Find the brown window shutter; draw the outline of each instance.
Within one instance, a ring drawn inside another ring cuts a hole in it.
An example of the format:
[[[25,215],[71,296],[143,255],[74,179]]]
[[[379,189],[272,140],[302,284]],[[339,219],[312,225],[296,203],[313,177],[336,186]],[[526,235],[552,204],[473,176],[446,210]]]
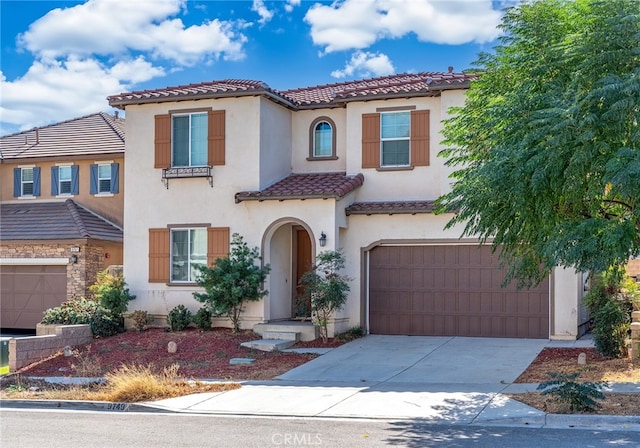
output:
[[[411,162],[412,166],[429,166],[429,124],[430,110],[415,110],[411,112]]]
[[[168,115],[155,115],[155,159],[154,168],[169,168],[171,165],[171,117]]]
[[[211,166],[225,165],[225,110],[217,111],[208,111],[208,164]]]
[[[380,165],[380,113],[362,114],[362,168],[378,168]]]
[[[230,247],[230,229],[227,227],[219,227],[214,228],[208,228],[207,235],[207,262],[208,266],[212,266],[218,258],[223,258],[229,255]]]
[[[149,283],[169,283],[170,258],[170,231],[166,228],[160,229],[149,229]]]

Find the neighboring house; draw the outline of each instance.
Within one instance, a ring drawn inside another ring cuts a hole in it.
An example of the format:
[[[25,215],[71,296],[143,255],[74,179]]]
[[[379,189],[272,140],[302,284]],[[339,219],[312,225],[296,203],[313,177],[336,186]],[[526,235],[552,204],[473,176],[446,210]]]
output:
[[[97,113],[86,116],[6,136],[0,137],[0,244],[1,328],[6,329],[35,329],[35,325],[41,320],[43,311],[73,297],[87,296],[98,272],[110,265],[123,263],[122,233],[124,204],[123,186],[125,133],[124,120],[104,113]]]
[[[489,246],[478,247],[478,240],[460,240],[461,228],[444,229],[451,216],[433,214],[433,201],[450,188],[449,169],[437,155],[441,148],[441,128],[451,106],[464,105],[465,92],[474,75],[450,72],[399,75],[277,92],[261,82],[236,80],[216,81],[109,96],[109,105],[126,110],[127,140],[124,277],[137,298],[129,307],[161,316],[180,303],[194,311],[202,305],[194,300],[196,264],[210,262],[228,253],[230,234],[240,233],[251,246],[257,246],[272,270],[265,285],[270,293],[261,301],[247,305],[243,318],[243,326],[297,318],[297,282],[321,250],[342,249],[347,258],[346,273],[351,279],[349,300],[330,325],[330,331],[342,331],[359,324],[372,334],[446,335],[575,339],[579,332],[578,312],[583,288],[581,278],[572,271],[558,269],[536,289],[519,291],[515,287],[501,288],[503,273]]]

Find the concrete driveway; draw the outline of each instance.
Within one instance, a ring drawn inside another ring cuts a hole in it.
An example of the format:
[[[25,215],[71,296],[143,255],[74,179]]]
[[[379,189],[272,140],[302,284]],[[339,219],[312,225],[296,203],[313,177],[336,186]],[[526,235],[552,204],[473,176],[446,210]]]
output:
[[[450,385],[458,390],[491,391],[501,390],[518,377],[549,342],[549,340],[447,337],[394,336],[370,335],[339,347],[313,360],[278,377],[279,380],[309,382],[365,384],[383,383],[390,387],[402,385],[410,388],[411,384],[424,386],[428,385],[437,386]]]

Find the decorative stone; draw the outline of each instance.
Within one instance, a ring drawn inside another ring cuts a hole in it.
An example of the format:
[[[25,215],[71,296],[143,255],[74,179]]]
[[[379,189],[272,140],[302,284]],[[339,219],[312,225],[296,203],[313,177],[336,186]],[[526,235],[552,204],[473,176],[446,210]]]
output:
[[[248,358],[231,358],[229,362],[229,364],[233,365],[238,364],[250,364],[254,362],[255,360],[256,359]]]
[[[581,365],[586,365],[586,353],[583,352],[579,354],[578,359],[578,364]]]
[[[73,355],[73,354],[71,346],[65,346],[63,350],[64,351],[64,355],[65,357],[69,357]]]
[[[168,344],[168,352],[171,353],[176,353],[177,351],[177,343],[173,341],[170,341]]]

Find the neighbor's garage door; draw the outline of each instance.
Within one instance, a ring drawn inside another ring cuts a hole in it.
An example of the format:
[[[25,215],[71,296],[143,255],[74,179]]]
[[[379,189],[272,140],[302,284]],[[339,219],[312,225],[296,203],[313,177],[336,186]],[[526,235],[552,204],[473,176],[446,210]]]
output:
[[[490,247],[473,245],[463,246],[379,246],[370,251],[369,318],[370,332],[374,334],[466,336],[533,338],[549,338],[549,288],[548,278],[535,288],[520,291],[512,284],[505,288],[500,288],[504,277],[504,271],[498,268],[498,254],[492,254]]]
[[[66,298],[67,277],[66,266],[22,266],[0,265],[1,325],[3,329],[9,328],[22,329],[35,329],[36,324],[40,322],[46,309],[60,305]]]

